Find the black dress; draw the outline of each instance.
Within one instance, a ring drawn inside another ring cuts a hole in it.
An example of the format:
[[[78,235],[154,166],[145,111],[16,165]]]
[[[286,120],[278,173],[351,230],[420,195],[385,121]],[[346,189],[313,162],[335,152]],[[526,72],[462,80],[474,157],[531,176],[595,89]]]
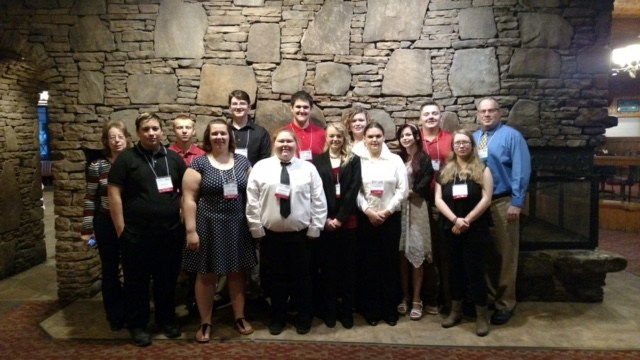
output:
[[[450,252],[450,258],[451,280],[450,284],[452,300],[462,300],[464,295],[465,281],[469,283],[474,304],[482,307],[487,304],[487,287],[484,275],[484,269],[486,253],[490,238],[489,226],[490,222],[490,213],[488,209],[471,224],[469,230],[459,235],[452,234],[453,223],[444,216],[440,216],[445,246],[449,246]],[[465,217],[478,204],[482,197],[482,185],[469,180],[465,181],[457,178],[455,180],[442,185],[442,199],[457,217]],[[453,185],[467,184],[468,193],[467,197],[454,199],[453,194]]]

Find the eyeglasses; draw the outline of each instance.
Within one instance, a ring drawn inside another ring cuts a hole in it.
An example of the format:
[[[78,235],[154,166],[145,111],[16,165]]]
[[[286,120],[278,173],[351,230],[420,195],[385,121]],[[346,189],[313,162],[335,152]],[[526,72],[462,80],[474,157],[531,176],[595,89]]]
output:
[[[121,135],[116,135],[118,136],[111,136],[109,137],[109,141],[114,142],[118,140],[125,140],[125,136]]]
[[[466,147],[471,145],[471,142],[469,141],[457,141],[453,143],[454,147]]]
[[[500,110],[496,108],[492,108],[490,109],[478,110],[478,113],[483,114],[494,114]]]

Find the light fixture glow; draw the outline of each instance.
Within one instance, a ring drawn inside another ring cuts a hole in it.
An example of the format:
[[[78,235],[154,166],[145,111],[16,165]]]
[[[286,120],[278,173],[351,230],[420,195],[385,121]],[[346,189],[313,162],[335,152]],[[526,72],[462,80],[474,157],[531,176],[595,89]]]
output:
[[[622,72],[629,74],[630,77],[635,78],[640,70],[640,44],[634,44],[621,48],[613,49],[611,57],[613,74],[616,75]]]

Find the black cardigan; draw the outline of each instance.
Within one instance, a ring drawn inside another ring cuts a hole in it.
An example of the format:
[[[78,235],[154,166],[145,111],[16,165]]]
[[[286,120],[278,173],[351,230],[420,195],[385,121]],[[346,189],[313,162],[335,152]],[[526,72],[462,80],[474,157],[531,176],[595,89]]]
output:
[[[420,195],[426,200],[433,198],[431,192],[431,184],[434,173],[430,157],[426,153],[421,158],[419,162],[419,167],[418,171],[415,175],[414,179],[414,183],[412,188],[413,192]]]
[[[359,191],[362,184],[361,165],[360,159],[357,155],[353,155],[348,164],[340,169],[339,181],[340,185],[341,195],[340,199],[336,199],[335,185],[332,173],[332,168],[329,153],[325,152],[314,159],[314,163],[323,182],[323,187],[327,201],[328,215],[329,218],[335,218],[344,223],[351,215],[355,213],[357,197]]]

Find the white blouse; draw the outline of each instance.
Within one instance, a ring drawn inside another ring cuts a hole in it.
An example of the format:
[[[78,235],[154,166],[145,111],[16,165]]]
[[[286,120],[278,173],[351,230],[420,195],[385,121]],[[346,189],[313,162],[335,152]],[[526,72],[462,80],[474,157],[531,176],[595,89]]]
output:
[[[397,155],[383,149],[378,159],[372,159],[368,151],[361,154],[362,186],[357,199],[359,209],[364,212],[369,208],[373,208],[377,211],[388,210],[393,213],[401,210],[402,203],[408,196],[408,181],[406,168],[401,158]],[[382,195],[377,191],[380,184],[382,185]]]

